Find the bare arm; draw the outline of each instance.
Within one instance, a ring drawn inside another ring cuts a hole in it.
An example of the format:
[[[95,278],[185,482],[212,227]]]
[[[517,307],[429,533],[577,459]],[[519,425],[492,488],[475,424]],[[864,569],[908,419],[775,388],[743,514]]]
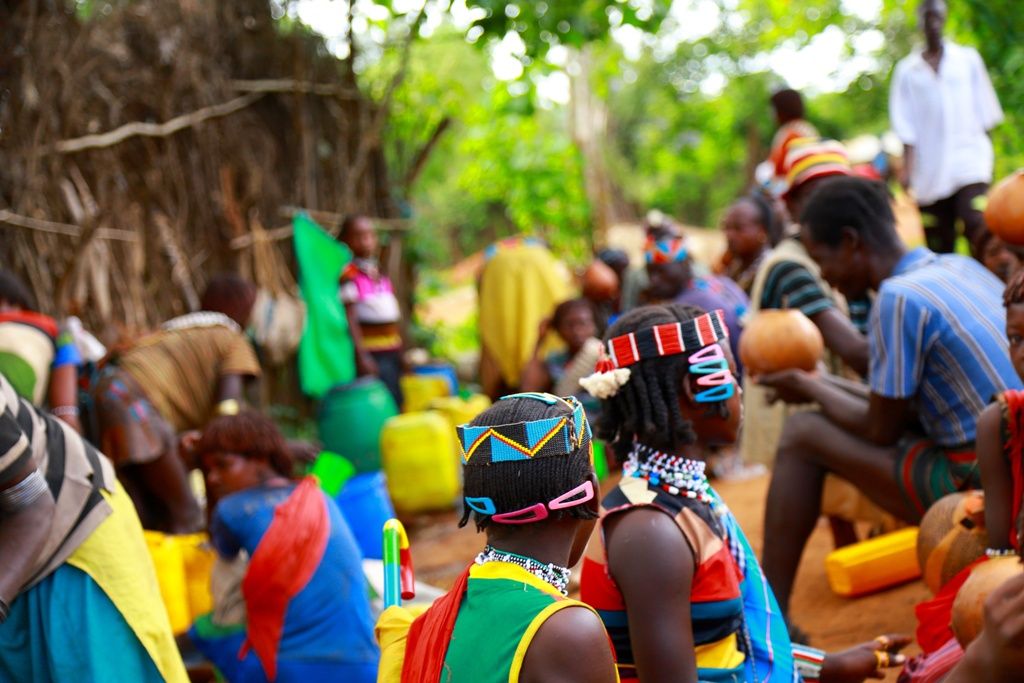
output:
[[[55,410],[55,416],[70,426],[78,433],[82,432],[81,424],[77,412],[77,367],[73,364],[66,364],[52,370],[50,375],[48,391],[48,400],[51,410],[62,408],[72,408],[74,412]]]
[[[866,376],[868,369],[868,342],[866,337],[859,332],[849,319],[834,307],[830,307],[814,315],[811,319],[820,330],[827,348],[837,355],[849,366],[861,376]]]
[[[605,525],[610,572],[621,590],[626,605],[632,647],[639,678],[645,683],[697,683],[697,667],[690,612],[690,592],[695,569],[694,554],[677,526],[665,513],[652,509],[640,508],[611,517]]]
[[[899,181],[905,192],[911,188],[911,181],[914,165],[916,161],[916,151],[914,146],[909,144],[904,144],[904,152],[902,170],[900,174]]]
[[[53,520],[55,504],[49,489],[30,504],[12,513],[0,513],[0,598],[9,604],[28,580],[48,537]],[[14,478],[0,485],[0,492],[12,488],[37,470],[34,465],[30,465]]]
[[[345,304],[345,311],[348,323],[350,335],[353,342],[357,369],[357,374],[361,376],[370,375],[376,375],[378,371],[374,360],[372,356],[366,349],[363,338],[361,326],[356,315],[354,303]]]
[[[599,617],[589,610],[582,607],[568,607],[557,612],[548,618],[537,632],[526,653],[519,680],[523,683],[613,683],[617,680],[614,661],[608,637]]]
[[[977,420],[976,450],[985,496],[985,522],[991,548],[1011,548],[1010,536],[1014,521],[1012,517],[1012,477],[1008,461],[1003,452],[1001,433],[1001,407],[999,403],[993,403],[984,409]]]

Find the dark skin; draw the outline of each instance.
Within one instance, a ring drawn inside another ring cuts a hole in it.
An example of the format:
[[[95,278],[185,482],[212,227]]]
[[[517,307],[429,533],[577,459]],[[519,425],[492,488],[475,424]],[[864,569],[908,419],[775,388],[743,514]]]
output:
[[[723,218],[722,227],[729,253],[745,268],[754,262],[769,246],[768,234],[761,220],[761,214],[755,203],[748,199],[742,199],[735,202],[729,209]]]
[[[825,375],[795,369],[758,377],[757,382],[775,389],[779,399],[794,403],[818,402],[821,412],[797,414],[786,420],[766,504],[766,536],[776,540],[765,547],[763,562],[765,573],[786,614],[793,583],[804,547],[820,513],[820,500],[825,474],[832,471],[852,483],[876,504],[901,519],[916,523],[916,514],[904,506],[894,470],[899,441],[913,415],[910,399],[893,399],[870,393],[865,397],[847,389]],[[869,247],[853,229],[846,228],[837,247],[819,244],[805,234],[804,243],[813,259],[820,265],[823,277],[847,297],[859,297],[870,289],[877,290],[906,251],[896,237],[885,249]]]
[[[867,375],[868,365],[868,344],[866,339],[854,326],[848,317],[833,306],[810,317],[821,333],[826,347],[838,356],[849,367],[862,376]],[[812,179],[792,189],[786,197],[787,210],[791,216],[799,216],[806,201],[817,185],[827,178],[821,177]]]
[[[944,51],[943,46],[943,32],[946,20],[947,10],[945,2],[941,0],[924,0],[919,7],[919,21],[925,37],[926,46],[922,56],[926,62],[937,74],[939,70]],[[912,170],[916,161],[916,151],[913,145],[905,144],[903,163],[899,178],[900,183],[904,190],[909,189]]]
[[[555,613],[540,627],[526,652],[520,676],[522,683],[611,683],[616,680],[614,662],[604,627],[599,617],[589,610],[581,607],[569,607]],[[569,518],[519,526],[492,524],[487,528],[488,543],[498,549],[528,556],[540,561],[566,567],[575,566],[581,559],[596,521]],[[596,496],[589,504],[596,513],[598,503]],[[597,490],[597,477],[591,474],[591,481]]]
[[[1010,464],[1004,451],[1001,430],[1002,415],[999,403],[994,401],[981,413],[977,422],[976,450],[985,494],[985,520],[991,548],[1010,548],[1010,534],[1015,522],[1012,518],[1012,500],[1013,482]],[[1024,376],[1024,304],[1013,304],[1007,307],[1006,328],[1010,357],[1018,376]]]
[[[376,230],[369,218],[360,216],[354,219],[347,227],[342,236],[342,240],[351,250],[356,258],[368,259],[376,255],[379,244]],[[346,304],[345,308],[350,332],[355,350],[357,375],[362,376],[375,376],[379,373],[376,361],[370,352],[366,349],[360,324],[356,315],[354,304]]]
[[[692,277],[692,270],[686,261],[680,263],[650,264],[646,266],[649,282],[646,293],[649,303],[672,301],[688,287]]]
[[[566,344],[570,359],[580,351],[587,340],[596,336],[597,330],[592,310],[586,306],[574,306],[562,317],[556,329],[557,334]],[[549,391],[552,387],[552,380],[546,365],[540,355],[542,345],[550,325],[550,321],[544,321],[541,326],[536,347],[532,358],[523,370],[520,390],[524,392],[539,391]]]
[[[696,564],[693,551],[675,522],[666,513],[648,508],[636,508],[607,517],[603,526],[610,571],[624,598],[639,679],[644,683],[691,683],[698,680],[690,615],[690,595]],[[720,416],[693,400],[698,388],[693,378],[687,375],[680,388],[679,410],[683,417],[691,422],[700,444],[727,444],[735,441],[740,426],[741,396],[739,390],[727,402],[727,417]],[[882,678],[874,652],[882,646],[872,641],[826,657],[820,680],[824,683],[861,681],[868,677]],[[672,451],[689,458],[700,458],[699,452],[691,444],[676,443]],[[894,653],[910,642],[908,637],[890,636],[890,651]],[[734,373],[735,363],[727,344],[721,346]],[[902,654],[891,657],[891,666],[901,666],[904,660]]]
[[[998,236],[990,235],[984,242],[979,255],[982,264],[1005,283],[1008,283],[1011,278],[1022,265],[1021,257],[1017,252],[1013,251]]]
[[[4,516],[0,525],[0,597],[9,605],[19,591],[30,578],[34,566],[48,539],[55,512],[55,503],[48,489],[45,493],[26,507],[13,514]],[[10,480],[0,483],[0,491],[8,489],[19,483],[36,470],[35,464],[30,464]],[[15,419],[8,412],[6,417],[0,419]]]

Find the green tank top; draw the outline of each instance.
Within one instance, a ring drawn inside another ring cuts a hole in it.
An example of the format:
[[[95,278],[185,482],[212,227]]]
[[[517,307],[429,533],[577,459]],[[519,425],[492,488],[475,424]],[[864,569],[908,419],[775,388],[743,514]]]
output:
[[[465,597],[461,603],[439,683],[516,683],[529,645],[542,624],[554,613],[567,607],[578,606],[593,610],[583,603],[564,597],[553,587],[516,565],[501,561],[471,566]]]

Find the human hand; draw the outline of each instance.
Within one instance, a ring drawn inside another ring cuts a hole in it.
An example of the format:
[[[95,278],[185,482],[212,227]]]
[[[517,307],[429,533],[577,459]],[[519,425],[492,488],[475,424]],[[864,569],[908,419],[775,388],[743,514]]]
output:
[[[780,401],[787,403],[798,404],[810,402],[807,386],[814,376],[813,374],[803,370],[794,368],[766,374],[754,376],[756,383],[774,390],[769,394],[769,403]]]
[[[1024,573],[1008,580],[991,593],[986,601],[984,609],[984,624],[982,633],[968,648],[965,658],[974,664],[978,673],[984,675],[984,680],[994,683],[1005,681],[1019,680],[1020,673],[1024,668]]]
[[[179,456],[189,470],[197,466],[195,462],[195,449],[202,435],[199,430],[190,430],[179,435],[178,448],[178,452]]]
[[[911,643],[911,637],[903,635],[888,634],[837,653],[827,653],[820,676],[821,683],[859,683],[869,678],[880,679],[885,678],[885,669],[902,667],[906,660],[905,656],[897,652]]]
[[[377,363],[370,352],[363,352],[356,355],[356,368],[358,376],[377,376],[379,372]]]

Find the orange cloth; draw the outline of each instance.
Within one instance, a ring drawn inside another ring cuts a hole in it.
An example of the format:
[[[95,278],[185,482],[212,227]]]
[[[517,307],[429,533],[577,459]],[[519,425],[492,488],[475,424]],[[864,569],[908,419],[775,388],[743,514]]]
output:
[[[407,637],[406,654],[402,670],[401,683],[434,683],[439,680],[462,600],[466,592],[469,575],[469,567],[459,577],[450,591],[434,602],[432,606],[412,623]]]
[[[252,556],[247,573],[242,584],[242,591],[246,601],[248,620],[246,640],[239,655],[244,658],[250,647],[255,651],[269,680],[275,680],[277,669],[276,659],[285,615],[289,601],[302,590],[312,577],[323,557],[330,533],[330,521],[325,501],[315,477],[305,477],[287,500],[275,509],[274,518]]]

